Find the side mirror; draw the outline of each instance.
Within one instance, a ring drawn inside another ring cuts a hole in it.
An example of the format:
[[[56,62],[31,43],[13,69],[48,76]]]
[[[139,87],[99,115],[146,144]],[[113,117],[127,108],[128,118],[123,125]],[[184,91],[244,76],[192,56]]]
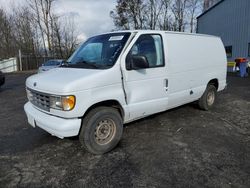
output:
[[[149,68],[149,64],[146,57],[141,55],[133,55],[135,56],[131,56],[131,58],[130,65],[128,70],[137,70],[142,69]]]

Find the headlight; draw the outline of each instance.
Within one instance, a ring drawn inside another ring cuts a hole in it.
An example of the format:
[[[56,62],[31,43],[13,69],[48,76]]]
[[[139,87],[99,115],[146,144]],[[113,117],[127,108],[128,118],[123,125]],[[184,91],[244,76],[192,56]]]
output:
[[[75,96],[71,95],[69,96],[50,96],[50,108],[56,109],[60,110],[69,111],[73,109],[75,105]]]

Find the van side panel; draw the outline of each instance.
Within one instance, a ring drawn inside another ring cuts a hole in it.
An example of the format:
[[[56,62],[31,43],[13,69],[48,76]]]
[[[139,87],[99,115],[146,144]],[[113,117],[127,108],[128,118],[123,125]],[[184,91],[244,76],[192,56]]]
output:
[[[184,34],[166,33],[165,42],[167,46],[166,51],[166,58],[168,59],[169,83],[169,104],[168,108],[174,107],[190,102],[197,100],[201,97],[204,92],[209,81],[213,79],[218,79],[219,85],[218,91],[224,89],[226,85],[226,64],[227,64],[225,52],[224,47],[220,39],[216,37]]]

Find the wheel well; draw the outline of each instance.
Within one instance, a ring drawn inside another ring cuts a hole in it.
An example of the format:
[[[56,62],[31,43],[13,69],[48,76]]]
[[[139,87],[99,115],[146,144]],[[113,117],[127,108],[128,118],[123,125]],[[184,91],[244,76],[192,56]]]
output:
[[[106,107],[112,107],[116,109],[117,109],[120,114],[123,120],[124,116],[124,111],[122,107],[118,101],[114,100],[108,100],[106,101],[99,102],[95,104],[88,108],[88,109],[85,113],[83,117],[87,114],[88,114],[88,112],[97,107],[103,106]]]
[[[214,85],[218,91],[219,84],[218,79],[212,79],[212,81],[211,79],[207,85]]]

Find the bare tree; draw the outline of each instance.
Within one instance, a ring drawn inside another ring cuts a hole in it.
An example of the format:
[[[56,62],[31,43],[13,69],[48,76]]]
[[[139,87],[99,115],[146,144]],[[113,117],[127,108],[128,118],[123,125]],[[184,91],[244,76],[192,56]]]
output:
[[[113,19],[114,23],[116,26],[117,27],[123,29],[129,29],[131,28],[130,24],[128,6],[127,1],[123,0],[118,0],[117,2],[116,9],[114,11],[110,11],[110,15]]]
[[[9,15],[2,9],[0,9],[0,45],[0,51],[1,55],[0,58],[5,57],[11,57],[14,53],[15,50],[14,49],[16,45],[14,40],[13,42],[13,32],[12,28],[13,24],[13,17]]]
[[[158,19],[159,25],[159,29],[164,30],[172,30],[172,17],[170,15],[170,6],[171,0],[161,0],[163,5],[162,9],[162,13],[159,16],[159,21]]]
[[[54,17],[53,20],[53,29],[52,33],[53,33],[52,39],[53,39],[52,43],[54,54],[55,54],[61,58],[68,58],[73,52],[77,45],[77,32],[74,22],[74,18],[69,16],[65,16],[61,18],[59,17]]]
[[[203,9],[202,8],[202,0],[188,0],[188,6],[187,4],[188,13],[190,21],[189,23],[190,25],[190,32],[193,33],[196,29],[195,30],[196,22],[196,18],[200,12],[199,10]]]
[[[34,56],[38,56],[42,55],[51,56],[57,58],[67,58],[73,52],[76,47],[77,43],[77,30],[74,22],[74,18],[70,16],[61,15],[61,16],[54,14],[53,6],[56,1],[52,0],[27,0],[28,5],[16,6],[12,5],[12,11],[7,11],[0,8],[0,59],[5,58],[12,57],[17,55],[19,48],[24,53]]]
[[[142,0],[129,0],[131,1],[123,0],[117,0],[117,5],[115,11],[111,11],[110,14],[114,21],[117,27],[124,29],[141,29],[145,28],[145,10],[144,12],[146,6],[144,1]]]
[[[185,21],[186,13],[187,1],[189,0],[174,0],[171,7],[173,15],[174,15],[175,20],[174,25],[175,29],[173,30],[179,31],[181,32],[185,30],[185,23],[186,25]]]
[[[203,12],[210,8],[210,7],[214,5],[220,1],[222,0],[203,0]]]
[[[201,11],[200,2],[205,0],[133,0],[129,1],[125,0],[117,0],[117,4],[115,10],[111,11],[111,16],[114,20],[114,24],[120,29],[158,29],[180,31],[185,31],[190,27],[190,31],[193,32],[196,24],[195,18]]]
[[[51,25],[53,21],[51,18],[52,18],[52,4],[53,4],[55,0],[28,0],[29,7],[30,7],[33,12],[33,20],[35,25],[36,23],[39,27],[40,32],[40,36],[42,40],[44,49],[46,55],[50,55],[51,49]]]
[[[57,0],[28,0],[29,4],[29,7],[31,7],[34,17],[33,21],[34,25],[38,25],[37,32],[39,36],[40,33],[40,38],[42,39],[43,47],[46,55],[51,55],[59,57],[64,58],[68,57],[71,52],[75,49],[77,36],[76,34],[74,20],[71,18],[66,18],[66,20],[64,15],[61,21],[61,17],[55,14],[53,10],[53,7]]]
[[[31,11],[30,13],[29,9],[22,7],[14,7],[12,12],[13,22],[12,31],[13,29],[13,39],[17,45],[16,48],[16,52],[18,49],[22,49],[23,52],[31,54],[35,54],[37,50],[37,49],[35,46],[36,39],[35,38],[35,31],[32,27],[30,20],[31,16]]]
[[[150,30],[151,29],[156,29],[157,27],[158,22],[159,24],[159,17],[161,13],[162,15],[164,8],[164,4],[165,2],[161,0],[148,0],[150,1],[146,4],[148,5],[146,9],[145,15],[147,16],[147,20],[149,21],[147,25],[149,25]]]

